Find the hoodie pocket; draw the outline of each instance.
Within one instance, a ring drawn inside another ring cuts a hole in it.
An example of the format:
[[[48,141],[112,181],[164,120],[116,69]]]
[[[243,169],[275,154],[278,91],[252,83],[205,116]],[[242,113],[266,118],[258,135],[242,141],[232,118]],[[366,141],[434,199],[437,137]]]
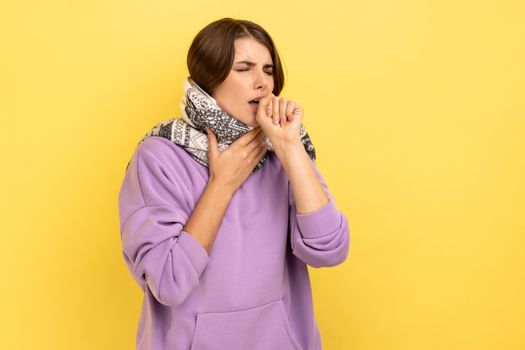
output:
[[[213,312],[197,314],[196,326],[191,350],[213,350],[236,349],[265,350],[271,349],[288,350],[302,350],[292,333],[290,325],[285,313],[283,301],[280,299],[263,305],[248,309],[229,312]]]

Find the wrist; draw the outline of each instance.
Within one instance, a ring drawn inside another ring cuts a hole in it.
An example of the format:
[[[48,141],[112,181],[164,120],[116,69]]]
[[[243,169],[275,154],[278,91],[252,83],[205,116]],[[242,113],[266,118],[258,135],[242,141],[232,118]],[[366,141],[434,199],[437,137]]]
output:
[[[272,142],[274,152],[278,157],[282,163],[286,161],[291,158],[295,158],[301,155],[306,151],[303,144],[300,140],[294,140],[296,141],[277,143],[275,144]]]
[[[225,198],[229,201],[231,200],[235,191],[233,190],[228,186],[223,183],[212,177],[209,178],[209,179],[205,190],[210,193],[221,198]]]
[[[293,140],[295,141],[280,142],[276,142],[272,141],[272,144],[274,152],[284,154],[293,152],[297,152],[299,150],[304,149],[304,146],[301,140]]]

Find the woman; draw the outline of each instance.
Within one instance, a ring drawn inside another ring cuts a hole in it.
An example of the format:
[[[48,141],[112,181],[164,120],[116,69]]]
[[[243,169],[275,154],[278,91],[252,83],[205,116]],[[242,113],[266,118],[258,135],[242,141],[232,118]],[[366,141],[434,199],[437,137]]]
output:
[[[120,225],[124,259],[132,275],[145,294],[137,332],[137,349],[250,349],[321,349],[321,340],[314,314],[307,264],[314,267],[334,266],[345,261],[349,250],[349,229],[346,216],[336,208],[335,202],[315,164],[315,151],[302,124],[303,110],[297,102],[278,97],[285,81],[279,56],[270,36],[262,27],[250,21],[223,18],[208,25],[197,34],[188,52],[189,77],[185,82],[185,95],[181,105],[182,119],[172,119],[157,124],[140,141],[128,165],[119,194]]]

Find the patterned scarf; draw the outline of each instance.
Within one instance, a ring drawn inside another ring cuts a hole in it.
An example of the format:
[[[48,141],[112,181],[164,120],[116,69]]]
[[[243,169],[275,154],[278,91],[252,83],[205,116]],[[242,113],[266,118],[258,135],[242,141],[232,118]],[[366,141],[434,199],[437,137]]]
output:
[[[160,122],[147,132],[138,143],[137,146],[148,137],[153,136],[163,137],[181,146],[199,163],[208,167],[208,137],[206,131],[206,127],[210,128],[216,136],[218,146],[221,151],[225,149],[241,136],[254,128],[239,121],[222,110],[217,104],[215,99],[208,94],[188,76],[183,85],[185,94],[180,104],[182,118],[173,118]],[[305,128],[301,125],[300,133],[301,141],[311,159],[315,161],[316,157],[315,149]],[[252,172],[260,169],[267,158],[267,153],[260,160]],[[272,144],[267,136],[264,142],[267,146],[269,151],[273,151]],[[129,166],[129,160],[126,170]]]

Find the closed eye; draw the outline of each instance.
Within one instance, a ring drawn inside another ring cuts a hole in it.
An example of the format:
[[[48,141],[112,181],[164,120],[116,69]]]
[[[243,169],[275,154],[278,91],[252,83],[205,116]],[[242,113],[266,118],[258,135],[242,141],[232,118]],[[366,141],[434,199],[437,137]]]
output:
[[[249,69],[241,69],[239,70],[235,70],[238,71],[242,72],[246,71],[249,71]],[[271,72],[264,72],[268,75],[273,75],[273,72],[269,71]]]

